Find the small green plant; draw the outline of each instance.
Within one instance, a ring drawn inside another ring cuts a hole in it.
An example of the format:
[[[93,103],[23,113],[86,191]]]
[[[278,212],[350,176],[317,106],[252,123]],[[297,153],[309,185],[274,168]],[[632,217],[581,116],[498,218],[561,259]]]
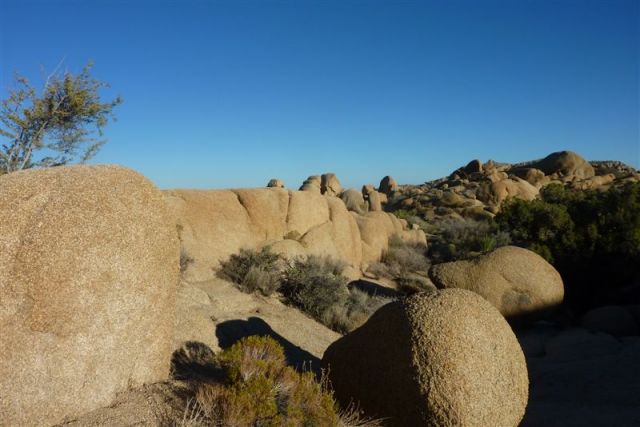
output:
[[[272,252],[267,246],[259,251],[247,249],[242,249],[239,254],[234,254],[226,261],[222,263],[219,273],[222,277],[231,281],[236,284],[239,289],[248,293],[259,292],[266,296],[273,294],[279,288],[281,279],[283,260],[281,256]]]

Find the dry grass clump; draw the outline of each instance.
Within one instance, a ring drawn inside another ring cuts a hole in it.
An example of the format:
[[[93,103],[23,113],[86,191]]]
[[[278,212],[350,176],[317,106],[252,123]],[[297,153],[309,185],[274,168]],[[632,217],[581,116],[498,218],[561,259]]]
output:
[[[308,258],[296,260],[292,266],[285,272],[285,278],[281,290],[287,303],[297,307],[331,329],[341,333],[347,333],[360,326],[381,306],[392,300],[387,298],[372,296],[355,288],[350,289],[346,286],[348,281],[342,273],[346,265],[344,262],[328,257],[310,256]]]
[[[335,305],[344,305],[349,295],[347,288],[347,279],[342,273],[346,265],[344,262],[332,258],[311,255],[305,259],[298,259],[286,270],[281,290],[287,303],[297,307],[320,321],[325,312]]]
[[[271,252],[267,247],[259,251],[243,249],[239,254],[232,255],[227,261],[222,263],[221,276],[235,283],[240,290],[248,293],[259,292],[267,297],[277,291],[282,294],[284,302],[301,310],[326,326],[340,333],[347,333],[363,324],[379,307],[391,301],[391,299],[370,295],[355,288],[351,289],[347,288],[348,279],[342,274],[347,263],[331,257],[311,255],[305,258],[299,258],[288,263],[280,256]]]
[[[232,255],[227,261],[221,263],[220,275],[236,284],[240,290],[248,293],[259,292],[266,296],[273,294],[279,288],[281,280],[282,272],[284,261],[280,255],[271,252],[270,248],[266,247],[259,251],[247,249],[241,249],[240,253]]]
[[[378,296],[373,296],[368,293],[354,287],[351,287],[345,304],[334,304],[328,310],[324,312],[321,321],[325,325],[331,329],[341,333],[345,334],[359,327],[366,322],[373,313],[383,306],[393,301],[393,298]]]
[[[357,412],[347,411],[343,420],[331,393],[327,391],[325,382],[317,382],[313,373],[309,372],[300,373],[285,365],[285,356],[282,348],[274,339],[267,337],[252,336],[243,339],[218,355],[218,361],[225,374],[223,383],[200,383],[197,388],[195,398],[188,403],[180,425],[185,427],[216,426],[252,427],[261,426],[374,426],[378,424],[364,422]]]
[[[377,276],[391,279],[397,284],[400,291],[410,294],[429,289],[425,286],[426,276],[430,266],[430,262],[426,255],[426,248],[422,245],[416,245],[405,242],[398,236],[394,235],[389,240],[388,250],[384,252],[382,257],[381,262],[372,264],[367,271]]]

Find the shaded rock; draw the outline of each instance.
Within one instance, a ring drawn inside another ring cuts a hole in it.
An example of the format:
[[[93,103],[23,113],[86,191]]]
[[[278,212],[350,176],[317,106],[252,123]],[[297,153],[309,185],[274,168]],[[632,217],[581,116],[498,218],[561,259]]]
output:
[[[304,181],[302,185],[299,189],[301,191],[305,191],[321,193],[321,177],[319,176],[310,176]]]
[[[509,171],[516,176],[530,183],[530,184],[539,188],[539,187],[548,182],[548,180],[545,175],[541,170],[533,168],[515,168]]]
[[[539,316],[561,304],[564,296],[564,286],[559,273],[543,258],[531,251],[513,246],[505,246],[472,260],[443,263],[432,266],[429,273],[432,280],[439,288],[458,288],[474,291],[492,303],[505,317],[512,318],[533,315]]]
[[[552,153],[540,161],[534,162],[527,166],[538,169],[542,171],[547,175],[555,175],[561,177],[571,176],[582,179],[593,177],[595,173],[593,166],[578,154],[571,151],[562,151]]]
[[[584,315],[581,320],[581,325],[585,328],[597,332],[602,332],[616,336],[621,336],[638,335],[639,331],[638,326],[631,312],[624,307],[618,306],[605,306],[591,310]]]
[[[417,294],[401,302],[395,302],[382,307],[361,327],[333,343],[325,352],[323,360],[337,399],[345,406],[354,400],[369,416],[385,418],[388,426],[441,425],[518,426],[527,405],[528,385],[527,369],[522,351],[515,336],[502,316],[486,301],[474,293],[463,290],[448,290]]]
[[[117,394],[135,386],[164,379],[168,376],[175,310],[180,251],[174,220],[168,212],[161,193],[145,178],[129,169],[113,166],[73,166],[15,172],[0,177],[0,207],[3,219],[0,223],[0,322],[0,419],[7,425],[52,425],[69,416],[73,416],[110,404]]]
[[[347,208],[347,210],[361,214],[365,213],[367,210],[367,206],[364,199],[362,193],[355,189],[348,189],[340,194],[341,201],[342,200]]]
[[[321,183],[320,187],[321,189],[321,193],[326,195],[335,196],[339,194],[343,191],[342,187],[338,179],[334,173],[326,173],[321,176]]]
[[[393,177],[389,176],[386,176],[381,180],[378,191],[385,194],[390,198],[394,193],[398,191],[399,187],[397,183]]]
[[[464,172],[468,175],[475,173],[482,173],[483,171],[483,166],[481,161],[477,159],[471,161],[463,168]]]
[[[269,181],[267,185],[268,188],[285,188],[284,182],[282,180],[273,178]]]

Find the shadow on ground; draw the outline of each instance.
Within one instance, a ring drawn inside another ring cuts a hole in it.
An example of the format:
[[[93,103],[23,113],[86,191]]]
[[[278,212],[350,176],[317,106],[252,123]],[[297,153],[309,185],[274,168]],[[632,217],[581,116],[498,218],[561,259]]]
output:
[[[401,295],[397,290],[386,287],[364,279],[358,279],[360,280],[353,281],[349,283],[349,289],[354,288],[366,293],[371,296],[375,296],[391,298],[395,298]]]
[[[317,357],[287,340],[272,329],[267,322],[260,318],[256,317],[251,317],[246,320],[231,320],[220,323],[216,327],[216,335],[218,339],[219,346],[224,349],[228,348],[241,339],[250,336],[268,336],[274,339],[283,347],[287,362],[291,366],[300,371],[305,370],[311,370],[318,373],[321,366],[321,361]]]

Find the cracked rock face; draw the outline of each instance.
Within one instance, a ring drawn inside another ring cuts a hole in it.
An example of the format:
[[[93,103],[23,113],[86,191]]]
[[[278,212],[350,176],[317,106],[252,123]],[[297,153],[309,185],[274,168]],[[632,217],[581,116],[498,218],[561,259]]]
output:
[[[112,166],[71,166],[11,173],[0,177],[0,315],[0,418],[7,425],[52,425],[68,417],[110,404],[115,396],[129,387],[164,379],[168,376],[175,308],[175,296],[179,270],[179,243],[173,218],[169,215],[160,192],[144,177],[128,169]]]
[[[369,416],[383,418],[388,426],[517,426],[524,414],[528,399],[528,374],[523,352],[509,325],[494,307],[476,293],[460,289],[449,289],[428,293],[422,293],[382,307],[362,326],[332,344],[326,351],[323,358],[336,397],[344,406],[354,401]]]
[[[506,246],[472,260],[451,262],[433,265],[430,270],[430,276],[435,285],[440,288],[456,288],[470,290],[480,295],[490,302],[506,317],[515,319],[520,317],[539,316],[561,304],[564,297],[564,288],[562,279],[554,267],[534,252],[514,246]]]

